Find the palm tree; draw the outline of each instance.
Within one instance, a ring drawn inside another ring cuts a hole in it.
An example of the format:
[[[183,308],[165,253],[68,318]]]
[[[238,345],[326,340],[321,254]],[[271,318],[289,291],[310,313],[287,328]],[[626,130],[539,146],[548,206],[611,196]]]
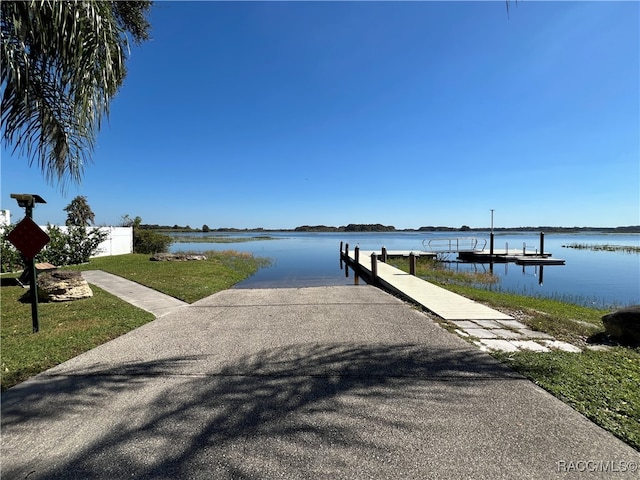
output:
[[[67,213],[67,219],[65,223],[68,226],[80,226],[84,227],[95,223],[95,215],[89,205],[86,196],[76,196],[64,209]]]
[[[28,1],[0,1],[1,79],[2,97],[1,101],[3,142],[26,156],[30,165],[36,163],[50,183],[58,182],[64,191],[64,180],[80,182],[85,164],[90,162],[96,135],[103,117],[108,115],[110,102],[120,87],[126,74],[125,63],[128,51],[128,36],[138,44],[147,39],[150,26],[144,16],[151,7],[152,1],[81,1],[30,0]]]

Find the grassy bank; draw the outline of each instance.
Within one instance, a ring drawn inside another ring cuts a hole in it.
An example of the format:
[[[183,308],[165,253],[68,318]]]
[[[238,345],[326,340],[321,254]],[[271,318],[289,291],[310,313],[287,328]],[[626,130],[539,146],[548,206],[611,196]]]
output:
[[[536,330],[542,331],[580,347],[583,351],[577,354],[557,351],[546,353],[521,352],[513,353],[495,353],[494,356],[513,368],[634,448],[640,451],[640,348],[631,348],[620,346],[598,346],[590,343],[604,332],[601,318],[607,311],[589,308],[549,299],[529,297],[507,293],[490,291],[475,287],[482,279],[438,268],[438,264],[423,261],[418,264],[417,274],[445,288],[509,314]],[[409,270],[407,260],[395,259],[390,262],[405,271]]]
[[[153,320],[153,315],[137,308],[94,286],[92,298],[62,303],[40,303],[39,308],[40,333],[32,334],[31,303],[23,303],[18,300],[26,291],[11,278],[3,275],[1,291],[1,319],[0,338],[2,347],[0,358],[2,391],[32,376]],[[247,278],[268,262],[263,259],[255,259],[251,255],[234,252],[208,252],[208,260],[184,262],[151,262],[148,255],[125,255],[92,259],[89,264],[68,268],[76,270],[99,269],[125,277],[190,303],[227,288]]]
[[[96,269],[105,271],[137,282],[186,302],[191,303],[212,294],[230,287],[254,274],[259,268],[268,264],[268,260],[256,258],[250,254],[232,251],[210,251],[204,253],[208,256],[206,261],[169,262],[160,262],[150,261],[148,254],[135,254],[94,258],[89,264],[71,267],[76,270],[89,270]]]

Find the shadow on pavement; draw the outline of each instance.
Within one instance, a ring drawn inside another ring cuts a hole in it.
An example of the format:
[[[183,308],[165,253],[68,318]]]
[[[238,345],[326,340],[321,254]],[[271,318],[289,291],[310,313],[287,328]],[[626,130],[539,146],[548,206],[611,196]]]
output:
[[[26,435],[22,428],[33,428],[33,435],[43,435],[42,446],[52,443],[51,449],[29,463],[4,461],[3,478],[83,478],[224,478],[253,479],[281,475],[288,478],[308,478],[348,471],[376,476],[372,466],[397,461],[398,450],[419,448],[405,443],[408,432],[414,437],[428,434],[425,424],[440,425],[423,407],[426,401],[463,406],[473,389],[455,387],[495,379],[521,378],[489,357],[469,351],[426,350],[424,345],[373,345],[336,343],[327,345],[300,345],[263,351],[226,366],[214,375],[171,375],[180,363],[207,360],[203,356],[166,359],[143,363],[131,363],[107,370],[58,376],[41,376],[3,393],[2,432],[9,444],[13,434]]]

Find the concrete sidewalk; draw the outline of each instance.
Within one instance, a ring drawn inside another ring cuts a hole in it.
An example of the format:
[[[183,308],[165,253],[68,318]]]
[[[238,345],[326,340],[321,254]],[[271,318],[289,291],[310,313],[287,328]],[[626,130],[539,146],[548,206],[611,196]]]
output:
[[[83,278],[89,283],[93,284],[114,295],[142,309],[154,314],[157,317],[161,317],[189,304],[137,283],[109,273],[100,270],[82,271]]]
[[[364,285],[291,289],[227,290],[177,310],[10,389],[2,395],[2,478],[56,479],[79,478],[106,479],[129,478],[145,479],[396,478],[471,479],[638,478],[630,466],[640,463],[640,454],[532,383],[518,376],[488,355],[437,325],[430,317],[374,287]]]

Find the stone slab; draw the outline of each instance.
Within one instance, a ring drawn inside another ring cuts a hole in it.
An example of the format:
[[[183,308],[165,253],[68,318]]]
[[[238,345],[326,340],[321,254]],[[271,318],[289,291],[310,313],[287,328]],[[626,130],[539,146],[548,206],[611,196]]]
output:
[[[571,353],[580,353],[582,350],[578,347],[567,342],[556,340],[540,340],[540,342],[549,348]]]
[[[510,353],[511,352],[515,352],[519,350],[514,344],[506,340],[498,339],[481,339],[480,343],[486,346],[490,350]]]
[[[512,343],[517,347],[521,349],[530,350],[536,352],[549,352],[550,350],[546,347],[532,340],[513,340]]]
[[[481,328],[467,328],[469,329],[465,329],[465,330],[470,336],[478,338],[485,339],[497,338],[497,335],[490,330]]]

